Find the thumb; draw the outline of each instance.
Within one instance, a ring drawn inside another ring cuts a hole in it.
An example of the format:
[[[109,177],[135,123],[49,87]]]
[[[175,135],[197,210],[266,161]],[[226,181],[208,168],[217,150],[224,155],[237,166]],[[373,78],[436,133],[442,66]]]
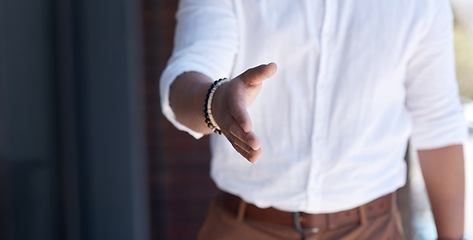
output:
[[[270,62],[272,63],[260,65],[256,67],[248,69],[237,78],[240,78],[246,84],[250,86],[258,85],[260,84],[266,79],[272,76],[277,70],[277,66],[274,62]]]

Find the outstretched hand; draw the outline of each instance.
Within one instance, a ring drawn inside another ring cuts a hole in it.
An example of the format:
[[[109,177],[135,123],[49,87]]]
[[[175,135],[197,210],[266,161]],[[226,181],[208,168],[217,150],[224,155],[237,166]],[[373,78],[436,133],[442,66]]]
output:
[[[252,130],[252,124],[247,109],[258,95],[264,80],[270,77],[276,72],[277,68],[276,63],[270,63],[266,65],[262,65],[249,69],[229,82],[219,87],[214,96],[212,104],[213,114],[215,120],[220,127],[223,135],[228,139],[237,152],[238,152],[251,163],[256,163],[262,152],[259,140]]]

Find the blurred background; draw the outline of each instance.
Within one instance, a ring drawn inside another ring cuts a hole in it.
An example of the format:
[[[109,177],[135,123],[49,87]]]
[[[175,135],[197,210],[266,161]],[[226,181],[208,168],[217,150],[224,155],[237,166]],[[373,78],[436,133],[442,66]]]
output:
[[[177,0],[35,0],[0,0],[0,240],[113,239],[194,239],[206,212],[207,206],[216,188],[209,178],[208,136],[197,142],[187,134],[175,130],[161,115],[158,94],[158,79],[171,53]],[[458,80],[466,117],[469,123],[470,138],[465,144],[467,180],[466,238],[473,239],[473,148],[473,0],[452,0],[456,18],[455,38]],[[435,239],[435,228],[415,154],[411,152],[406,160],[410,163],[408,184],[398,193],[407,239]]]

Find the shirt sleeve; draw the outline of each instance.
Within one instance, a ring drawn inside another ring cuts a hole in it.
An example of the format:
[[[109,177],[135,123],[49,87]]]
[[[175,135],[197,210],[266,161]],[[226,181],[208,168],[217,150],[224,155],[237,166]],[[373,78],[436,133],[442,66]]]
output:
[[[178,121],[170,106],[169,99],[169,89],[173,81],[181,74],[187,72],[199,72],[213,79],[217,79],[230,76],[237,49],[238,40],[236,19],[232,1],[228,0],[180,0],[176,15],[177,21],[175,33],[174,46],[173,53],[167,65],[160,78],[160,96],[162,111],[165,117],[179,130],[186,131],[197,139],[203,136],[204,134],[193,131]]]
[[[412,120],[412,128],[411,143],[415,149],[429,149],[447,146],[454,144],[461,144],[466,139],[467,133],[466,123],[458,95],[458,86],[456,81],[454,53],[453,46],[453,15],[448,0],[443,0],[442,2],[431,15],[431,19],[427,19],[426,27],[415,52],[409,62],[408,66],[406,84],[406,104]]]

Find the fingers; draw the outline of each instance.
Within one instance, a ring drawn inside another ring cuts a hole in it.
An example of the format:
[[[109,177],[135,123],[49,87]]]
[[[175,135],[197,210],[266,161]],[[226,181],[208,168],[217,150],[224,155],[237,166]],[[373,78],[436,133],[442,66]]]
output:
[[[238,152],[246,159],[251,163],[254,164],[257,162],[262,152],[261,148],[251,154],[243,150],[237,146],[233,146],[237,152]]]
[[[256,163],[257,160],[260,156],[262,152],[259,141],[253,132],[247,133],[243,131],[235,121],[230,127],[229,131],[222,132],[227,138],[237,152],[238,152],[249,161],[252,163]]]
[[[260,84],[266,79],[272,76],[277,70],[277,65],[272,62],[266,65],[262,65],[249,69],[243,73],[239,76],[245,83],[246,84],[251,86]]]
[[[249,152],[237,145],[232,143],[232,145],[237,152],[239,153],[246,159],[253,164],[257,162],[262,153],[262,150],[260,149]]]
[[[252,125],[250,117],[246,109],[245,104],[242,99],[238,99],[236,103],[234,105],[230,105],[229,108],[231,114],[235,120],[243,130],[246,133],[250,132],[252,128]]]
[[[240,128],[238,124],[232,124],[229,131],[232,135],[236,138],[235,141],[239,146],[247,150],[248,151],[254,150],[258,150],[260,147],[260,143],[259,141],[253,132],[247,133],[243,131],[244,130]]]

